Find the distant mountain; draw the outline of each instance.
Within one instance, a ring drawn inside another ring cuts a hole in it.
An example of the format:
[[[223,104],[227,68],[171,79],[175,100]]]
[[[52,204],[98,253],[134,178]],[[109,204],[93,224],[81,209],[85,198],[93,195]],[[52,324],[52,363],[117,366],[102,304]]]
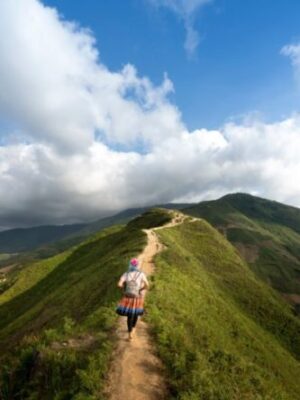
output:
[[[28,255],[28,257],[38,258],[38,255],[43,256],[49,256],[57,253],[57,250],[62,251],[72,245],[79,243],[86,236],[116,224],[124,224],[153,207],[162,207],[168,209],[181,209],[191,205],[185,203],[183,204],[169,204],[129,209],[120,212],[112,216],[106,217],[90,223],[84,224],[56,225],[40,226],[28,228],[20,228],[8,230],[0,232],[0,254],[15,253],[19,253],[36,251],[35,255]]]
[[[241,193],[227,195],[215,201],[205,201],[184,210],[188,214],[206,219],[221,232],[225,235],[228,240],[234,245],[256,274],[284,294],[292,303],[300,305],[300,209],[273,201]]]
[[[53,225],[32,227],[33,228],[18,228],[0,232],[0,253],[17,253],[32,250],[47,243],[59,240],[65,237],[81,230],[87,225],[83,224],[74,224],[72,225],[65,225],[57,226]]]

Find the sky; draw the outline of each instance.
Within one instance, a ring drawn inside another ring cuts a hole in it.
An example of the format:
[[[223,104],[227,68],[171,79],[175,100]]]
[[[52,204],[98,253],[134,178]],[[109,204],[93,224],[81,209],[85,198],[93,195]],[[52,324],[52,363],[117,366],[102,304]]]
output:
[[[290,114],[293,110],[297,111],[300,98],[288,60],[280,54],[280,49],[288,43],[300,40],[299,18],[300,14],[300,3],[296,0],[253,0],[249,1],[231,0],[170,1],[156,0],[116,0],[104,1],[88,0],[84,2],[69,0],[47,0],[45,4],[56,7],[62,15],[69,20],[79,21],[82,25],[90,28],[97,40],[97,45],[103,63],[115,72],[128,63],[134,64],[140,74],[147,76],[158,85],[166,72],[175,86],[175,92],[172,99],[182,112],[183,119],[189,129],[195,129],[202,127],[213,129],[217,128],[229,119],[237,119],[245,114],[260,112],[265,121],[272,121]],[[169,7],[163,7],[162,4],[178,4],[200,4],[193,14],[193,25],[199,36],[199,45],[190,54],[184,47],[186,32],[182,18]]]
[[[83,2],[48,0],[0,0],[0,229],[50,223],[57,224],[90,221],[126,208],[176,201],[198,201],[217,198],[225,194],[240,191],[300,206],[300,187],[298,180],[300,169],[300,103],[300,3],[296,1],[180,0],[87,0]]]

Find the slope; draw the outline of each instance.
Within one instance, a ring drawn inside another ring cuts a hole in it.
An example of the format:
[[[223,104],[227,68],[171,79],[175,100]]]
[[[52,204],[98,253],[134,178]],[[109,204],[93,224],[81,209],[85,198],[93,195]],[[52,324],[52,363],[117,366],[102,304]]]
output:
[[[78,247],[69,254],[65,253],[49,260],[47,268],[44,261],[30,266],[27,274],[20,275],[16,283],[0,296],[0,352],[1,356],[0,377],[0,399],[49,399],[78,398],[90,399],[100,395],[114,339],[113,333],[116,321],[115,304],[119,296],[116,286],[116,282],[126,266],[126,260],[142,250],[146,242],[146,234],[140,229],[141,219],[126,226],[113,227],[101,232],[89,241]],[[145,213],[143,219],[145,226],[163,224],[170,219],[169,214],[159,209]]]
[[[0,232],[0,252],[7,253],[16,253],[37,248],[38,246],[58,240],[62,238],[80,230],[86,225],[83,224],[76,224],[72,225],[52,226],[53,225],[45,226],[41,226],[29,228],[24,228],[12,229]]]
[[[233,400],[244,399],[295,400],[299,398],[300,323],[287,306],[269,286],[258,280],[227,240],[206,222],[190,218],[180,225],[159,230],[156,233],[165,250],[155,259],[156,271],[151,280],[152,290],[148,293],[146,319],[150,325],[161,358],[165,365],[172,398],[184,400]],[[0,398],[21,400],[30,399],[56,399],[93,400],[103,398],[103,387],[115,342],[116,317],[114,309],[119,296],[115,283],[124,269],[124,261],[143,250],[146,243],[146,236],[143,230],[166,224],[170,219],[170,213],[160,210],[152,210],[132,221],[125,227],[110,228],[74,250],[62,260],[58,260],[37,277],[31,270],[34,280],[10,289],[10,294],[0,306]],[[31,268],[41,268],[38,263]]]
[[[159,238],[166,248],[155,260],[156,266],[156,273],[153,278],[153,289],[148,296],[148,309],[147,320],[151,323],[155,340],[158,346],[160,356],[167,368],[170,388],[174,399],[194,400],[203,399],[233,400],[244,399],[298,399],[300,392],[299,374],[300,368],[300,321],[293,316],[289,308],[271,288],[257,279],[227,240],[207,223],[202,220],[186,222],[174,228],[164,229],[158,232]]]
[[[264,199],[244,194],[235,194],[225,196],[218,200],[203,202],[184,210],[187,214],[204,218],[221,231],[232,244],[236,247],[255,273],[289,298],[295,300],[300,293],[300,209]]]

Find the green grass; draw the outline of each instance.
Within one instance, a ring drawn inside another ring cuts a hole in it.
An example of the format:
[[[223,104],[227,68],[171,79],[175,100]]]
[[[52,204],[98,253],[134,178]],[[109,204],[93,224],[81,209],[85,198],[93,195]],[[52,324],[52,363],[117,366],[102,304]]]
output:
[[[167,210],[158,208],[156,208],[145,212],[145,213],[138,217],[128,223],[128,227],[132,229],[149,229],[155,227],[161,226],[171,221],[172,217],[172,212],[168,212]]]
[[[71,251],[67,252],[64,252],[58,255],[42,261],[34,263],[23,269],[19,273],[14,284],[5,291],[0,297],[0,305],[10,300],[33,287],[42,279],[47,275],[70,255]]]
[[[115,322],[115,315],[112,308],[99,307],[96,311],[83,320],[80,325],[70,318],[66,316],[61,324],[53,328],[44,330],[39,336],[29,335],[24,338],[22,344],[14,354],[2,358],[0,395],[2,399],[34,399],[38,400],[67,399],[102,399],[102,392],[104,384],[104,376],[107,371],[113,344],[111,337]],[[88,335],[94,339],[92,345],[75,349],[63,344],[68,344],[68,340],[82,340]]]
[[[244,215],[251,219],[258,219],[263,222],[271,224],[277,224],[288,227],[298,233],[300,233],[300,212],[299,208],[287,205],[277,202],[241,193],[224,196],[223,199],[225,201],[237,210],[238,210]]]
[[[180,400],[296,400],[299,396],[300,321],[292,315],[290,308],[271,288],[258,280],[227,240],[207,223],[200,221],[156,231],[167,248],[156,259],[156,273],[152,279],[152,289],[147,298],[146,317],[150,323],[159,354],[165,365],[172,398]],[[115,339],[116,316],[115,307],[120,295],[115,283],[127,267],[128,258],[139,254],[146,244],[146,236],[142,229],[162,225],[171,219],[172,213],[157,209],[149,211],[126,226],[112,227],[93,236],[82,244],[50,259],[29,265],[20,272],[14,285],[0,296],[0,398],[4,400],[97,400],[104,398],[103,389]],[[68,345],[71,341],[83,341],[90,336],[93,344],[73,348]]]
[[[204,218],[211,223],[223,233],[231,243],[237,246],[252,246],[253,251],[259,256],[249,262],[250,267],[258,276],[281,292],[300,294],[300,232],[299,228],[300,218],[300,209],[260,198],[243,194],[232,194],[215,201],[202,202],[183,211],[191,215]]]
[[[131,229],[122,229],[121,231],[109,234],[77,248],[66,260],[61,263],[36,284],[25,291],[20,293],[0,306],[0,345],[7,345],[6,341],[13,342],[14,334],[18,337],[25,331],[38,329],[46,324],[50,326],[60,320],[63,316],[67,315],[79,321],[88,313],[93,311],[105,298],[105,303],[110,302],[116,298],[117,292],[115,288],[115,282],[127,263],[129,257],[138,253],[145,243],[145,234],[140,231],[135,231]]]
[[[40,261],[36,261],[24,266],[20,271],[13,272],[8,275],[8,279],[11,276],[13,283],[0,297],[0,305],[19,295],[33,287],[42,279],[44,278],[60,264],[68,258],[75,250],[83,245],[93,242],[109,234],[110,233],[117,232],[123,227],[118,225],[117,225],[110,228],[105,229],[102,231],[87,238],[79,245],[72,247],[67,250],[56,255]]]
[[[217,400],[264,399],[298,399],[300,391],[299,375],[300,341],[300,321],[293,316],[289,308],[272,289],[258,280],[238,255],[236,251],[221,235],[205,222],[201,221],[159,231],[159,237],[168,248],[156,258],[157,269],[153,281],[153,287],[147,302],[148,312],[147,317],[152,326],[154,336],[161,357],[167,368],[169,383],[174,399],[188,400],[213,399]]]
[[[0,307],[0,344],[1,352],[5,357],[0,368],[2,372],[2,387],[9,387],[9,393],[3,394],[1,398],[8,399],[12,398],[63,399],[66,393],[78,394],[82,392],[86,399],[102,390],[104,375],[106,371],[113,341],[111,329],[107,330],[103,321],[106,314],[110,326],[114,324],[117,317],[114,310],[119,294],[115,284],[126,267],[129,258],[139,253],[145,244],[145,234],[138,230],[123,228],[77,248],[71,255],[52,269],[53,264],[44,276],[38,274],[38,265],[33,266],[31,271],[31,283],[24,278],[19,281],[15,293],[10,292],[11,299],[7,299]],[[67,317],[75,321],[73,333],[75,337],[80,333],[92,334],[98,338],[97,345],[92,352],[79,352],[71,350],[54,351],[43,338],[43,332],[50,329],[57,331],[62,340],[66,340],[62,332],[63,321]],[[32,360],[37,352],[41,355],[41,367],[35,367]],[[19,390],[25,393],[23,397],[18,397]],[[66,376],[66,368],[71,372]],[[31,397],[26,397],[29,392]],[[7,369],[11,372],[6,374]]]
[[[139,254],[146,244],[146,235],[141,229],[169,219],[169,214],[160,210],[153,210],[146,214],[144,220],[139,218],[136,225],[132,223],[125,227],[119,226],[109,228],[91,237],[83,244],[71,250],[44,261],[27,266],[20,274],[15,284],[0,296],[0,370],[0,400],[20,399],[41,400],[64,399],[89,400],[103,398],[103,386],[115,338],[114,333],[117,316],[115,309],[120,293],[116,283],[126,268],[130,258]],[[75,340],[91,336],[95,339],[91,348],[74,349],[61,345],[70,339]],[[60,350],[55,349],[55,343],[60,345]]]

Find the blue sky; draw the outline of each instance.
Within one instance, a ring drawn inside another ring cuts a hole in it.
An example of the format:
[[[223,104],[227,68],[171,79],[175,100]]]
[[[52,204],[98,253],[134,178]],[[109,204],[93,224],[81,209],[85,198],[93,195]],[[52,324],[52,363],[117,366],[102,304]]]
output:
[[[172,98],[182,112],[184,121],[190,129],[202,127],[217,128],[230,118],[239,118],[248,113],[259,112],[265,121],[275,121],[299,109],[299,96],[289,60],[279,53],[284,45],[300,40],[299,20],[300,14],[300,2],[296,0],[264,0],[260,1],[216,0],[199,9],[195,16],[195,26],[201,37],[201,41],[193,56],[189,58],[183,47],[185,32],[183,24],[179,17],[169,9],[153,7],[147,0],[87,0],[83,2],[70,0],[46,0],[45,4],[56,7],[66,19],[78,21],[82,26],[89,27],[95,35],[102,62],[113,70],[118,70],[128,62],[134,64],[141,75],[147,75],[154,83],[160,83],[165,71],[174,84],[176,92]]]
[[[172,202],[194,202],[217,198],[228,193],[246,192],[300,207],[300,107],[300,2],[295,0],[96,0],[11,0],[0,3],[0,228],[92,221],[127,208]]]

